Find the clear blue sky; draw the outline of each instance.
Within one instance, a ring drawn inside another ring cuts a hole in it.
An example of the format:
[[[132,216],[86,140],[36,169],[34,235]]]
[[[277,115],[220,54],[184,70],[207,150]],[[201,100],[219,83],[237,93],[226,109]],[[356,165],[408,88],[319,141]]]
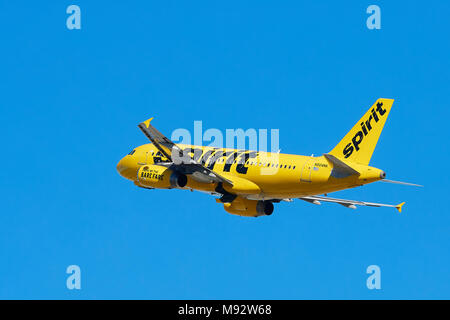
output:
[[[257,1],[128,1],[124,4],[108,1],[0,1],[0,27],[2,35],[0,96],[2,149],[1,165],[0,264],[0,298],[172,299],[217,298],[271,299],[336,298],[351,299],[450,298],[450,229],[448,160],[450,85],[449,1],[352,1],[289,2]],[[205,128],[279,128],[282,152],[318,155],[329,151],[378,97],[397,99],[370,164],[386,171],[389,178],[421,183],[424,189],[379,183],[335,194],[340,197],[387,203],[406,202],[402,215],[389,208],[359,208],[355,211],[333,204],[315,206],[299,200],[277,205],[273,216],[254,219],[230,215],[208,195],[195,192],[140,189],[118,175],[115,163],[135,146],[148,142],[136,124],[154,115],[154,125],[168,135],[176,128],[192,128],[194,120],[202,120]],[[82,290],[66,290],[66,268],[73,263],[82,267]],[[66,29],[66,7],[72,3],[81,6],[82,30]],[[367,265],[380,265],[382,274],[381,291],[366,289]],[[366,29],[366,9],[371,3],[381,6],[381,30]]]

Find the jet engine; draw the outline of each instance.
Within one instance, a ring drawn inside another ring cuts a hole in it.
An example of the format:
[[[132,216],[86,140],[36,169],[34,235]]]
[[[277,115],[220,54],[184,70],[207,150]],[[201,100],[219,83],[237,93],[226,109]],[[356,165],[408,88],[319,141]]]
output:
[[[163,166],[155,165],[145,165],[140,167],[137,174],[137,181],[138,185],[145,187],[157,188],[164,189],[179,188],[183,188],[187,183],[187,178],[184,174],[174,171]]]
[[[254,200],[250,200],[240,197],[238,197],[230,203],[224,203],[224,209],[229,213],[242,216],[254,217],[263,216],[267,216],[272,214],[274,209],[273,203],[270,201]]]

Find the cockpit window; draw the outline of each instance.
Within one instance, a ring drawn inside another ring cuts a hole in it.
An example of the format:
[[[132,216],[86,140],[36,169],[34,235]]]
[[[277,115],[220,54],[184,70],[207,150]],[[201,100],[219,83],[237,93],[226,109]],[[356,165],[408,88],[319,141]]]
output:
[[[129,155],[133,155],[134,154],[136,150],[132,150],[129,154]]]

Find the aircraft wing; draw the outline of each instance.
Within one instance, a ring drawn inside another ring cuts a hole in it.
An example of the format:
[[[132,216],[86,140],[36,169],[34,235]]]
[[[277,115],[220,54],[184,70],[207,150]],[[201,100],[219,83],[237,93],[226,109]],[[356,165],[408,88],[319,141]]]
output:
[[[333,198],[322,196],[305,196],[305,197],[298,198],[300,199],[314,204],[320,205],[322,201],[323,202],[326,202],[337,203],[349,208],[356,209],[356,205],[364,206],[381,207],[391,207],[396,208],[400,213],[405,202],[403,202],[397,205],[385,204],[376,203],[353,200],[352,200]]]
[[[229,184],[232,186],[233,184],[230,180],[225,178],[201,164],[197,162],[188,155],[184,155],[180,147],[179,147],[150,124],[153,119],[153,117],[137,125],[141,130],[162,154],[174,164],[170,165],[174,167],[185,174],[191,175],[196,180],[202,182],[224,182]],[[172,156],[174,152],[179,153],[174,157]]]
[[[179,149],[172,141],[167,138],[149,123],[154,119],[151,118],[139,124],[138,126],[141,130],[164,156],[172,161],[171,154],[174,147]]]

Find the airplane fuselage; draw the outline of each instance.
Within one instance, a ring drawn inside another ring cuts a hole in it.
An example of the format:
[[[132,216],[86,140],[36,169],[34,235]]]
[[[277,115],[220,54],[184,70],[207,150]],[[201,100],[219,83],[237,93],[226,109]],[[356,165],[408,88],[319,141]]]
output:
[[[236,186],[225,188],[228,192],[233,193],[247,194],[246,198],[254,200],[286,199],[328,193],[363,185],[383,179],[385,175],[382,170],[372,167],[351,162],[351,167],[358,171],[360,175],[343,175],[333,162],[323,156],[318,157],[244,150],[187,145],[178,144],[180,148],[191,155],[194,160],[202,164],[208,168],[224,177],[229,177],[237,181]],[[146,144],[136,148],[119,162],[118,169],[121,175],[130,180],[134,181],[136,185],[141,186],[138,178],[138,169],[143,166],[154,165],[170,167],[169,160],[152,144]],[[210,192],[215,192],[218,183],[209,183],[189,177],[187,184],[182,188]],[[241,177],[244,186],[238,182]]]

